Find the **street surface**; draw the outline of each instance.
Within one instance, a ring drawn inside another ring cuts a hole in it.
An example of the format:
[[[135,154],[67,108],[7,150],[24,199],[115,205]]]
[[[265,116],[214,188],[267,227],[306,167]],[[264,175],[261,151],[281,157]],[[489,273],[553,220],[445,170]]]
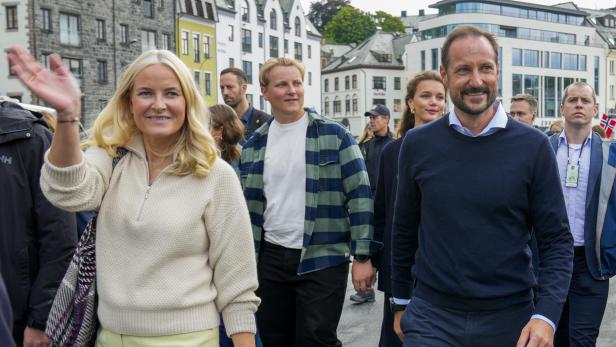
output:
[[[383,296],[381,292],[376,291],[376,301],[359,305],[355,304],[349,300],[349,296],[354,293],[354,291],[349,274],[349,279],[347,287],[347,291],[341,319],[338,329],[338,337],[342,342],[343,346],[354,347],[377,347],[379,340],[383,306]],[[597,342],[597,347],[616,347],[616,277],[610,281],[610,295],[608,299],[608,303],[603,320],[600,336]]]

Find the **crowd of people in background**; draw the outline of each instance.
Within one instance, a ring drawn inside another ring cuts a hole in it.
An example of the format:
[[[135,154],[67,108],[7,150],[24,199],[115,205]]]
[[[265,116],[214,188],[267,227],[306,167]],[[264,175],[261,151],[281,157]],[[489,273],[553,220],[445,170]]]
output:
[[[379,346],[595,346],[607,302],[610,279],[616,272],[616,144],[591,123],[598,113],[595,91],[583,81],[565,87],[560,107],[562,119],[543,132],[532,125],[538,115],[537,100],[529,94],[514,95],[509,106],[498,101],[498,45],[492,34],[468,25],[451,31],[443,44],[440,72],[419,72],[406,84],[405,111],[394,130],[389,108],[378,103],[365,113],[366,127],[357,140],[346,127],[304,106],[304,67],[290,58],[272,58],[262,66],[259,78],[262,96],[271,104],[271,115],[257,109],[246,98],[247,79],[242,69],[226,68],[220,74],[220,90],[224,103],[206,107],[188,69],[171,51],[147,50],[126,68],[112,98],[97,118],[84,143],[80,139],[80,87],[58,55],[50,55],[48,70],[21,47],[8,50],[13,73],[42,101],[57,111],[55,118],[27,110],[12,101],[0,101],[0,181],[5,189],[0,201],[0,345],[5,346],[53,346],[45,331],[48,313],[85,222],[96,210],[96,276],[98,296],[96,346],[247,346],[283,347],[342,346],[337,334],[349,273],[356,292],[349,299],[359,304],[375,301],[375,288],[385,293]],[[453,105],[447,113],[447,95]]]

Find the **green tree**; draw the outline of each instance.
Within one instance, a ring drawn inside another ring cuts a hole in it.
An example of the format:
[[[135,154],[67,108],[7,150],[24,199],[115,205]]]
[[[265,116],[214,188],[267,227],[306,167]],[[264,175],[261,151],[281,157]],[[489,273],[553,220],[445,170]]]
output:
[[[324,37],[329,42],[341,44],[359,43],[372,35],[376,30],[376,25],[372,18],[369,14],[362,11],[351,6],[343,6],[340,10],[325,27]]]
[[[383,31],[387,32],[396,33],[404,33],[406,29],[400,18],[383,11],[377,11],[373,17],[374,22],[375,21],[376,25],[380,27]]]
[[[310,6],[308,14],[308,18],[315,26],[319,31],[319,32],[324,33],[325,27],[336,14],[342,7],[350,5],[350,0],[320,0],[322,1],[313,2]]]

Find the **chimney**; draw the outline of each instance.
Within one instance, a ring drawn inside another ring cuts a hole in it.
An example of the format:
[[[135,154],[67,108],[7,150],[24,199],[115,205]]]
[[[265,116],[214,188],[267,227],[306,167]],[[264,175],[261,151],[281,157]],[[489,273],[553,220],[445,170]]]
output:
[[[408,11],[405,10],[401,11],[401,16],[402,18],[406,18],[407,16],[407,12]]]
[[[419,15],[420,17],[425,15],[425,13],[424,9],[420,9],[419,11]]]

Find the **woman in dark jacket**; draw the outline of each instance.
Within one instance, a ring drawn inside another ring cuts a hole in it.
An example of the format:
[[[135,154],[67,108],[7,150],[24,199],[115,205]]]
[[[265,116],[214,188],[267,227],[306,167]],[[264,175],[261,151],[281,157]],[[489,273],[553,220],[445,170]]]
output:
[[[422,72],[415,75],[407,84],[406,109],[400,121],[397,132],[398,139],[386,145],[381,154],[377,184],[374,201],[374,240],[383,242],[384,246],[379,255],[375,256],[376,266],[379,273],[378,280],[378,289],[384,292],[384,308],[379,347],[385,347],[402,346],[399,322],[400,315],[396,314],[395,325],[390,303],[391,294],[390,275],[391,239],[394,201],[396,194],[396,177],[398,169],[398,157],[403,139],[408,130],[425,124],[441,116],[444,112],[446,99],[446,89],[440,77],[435,72]]]

